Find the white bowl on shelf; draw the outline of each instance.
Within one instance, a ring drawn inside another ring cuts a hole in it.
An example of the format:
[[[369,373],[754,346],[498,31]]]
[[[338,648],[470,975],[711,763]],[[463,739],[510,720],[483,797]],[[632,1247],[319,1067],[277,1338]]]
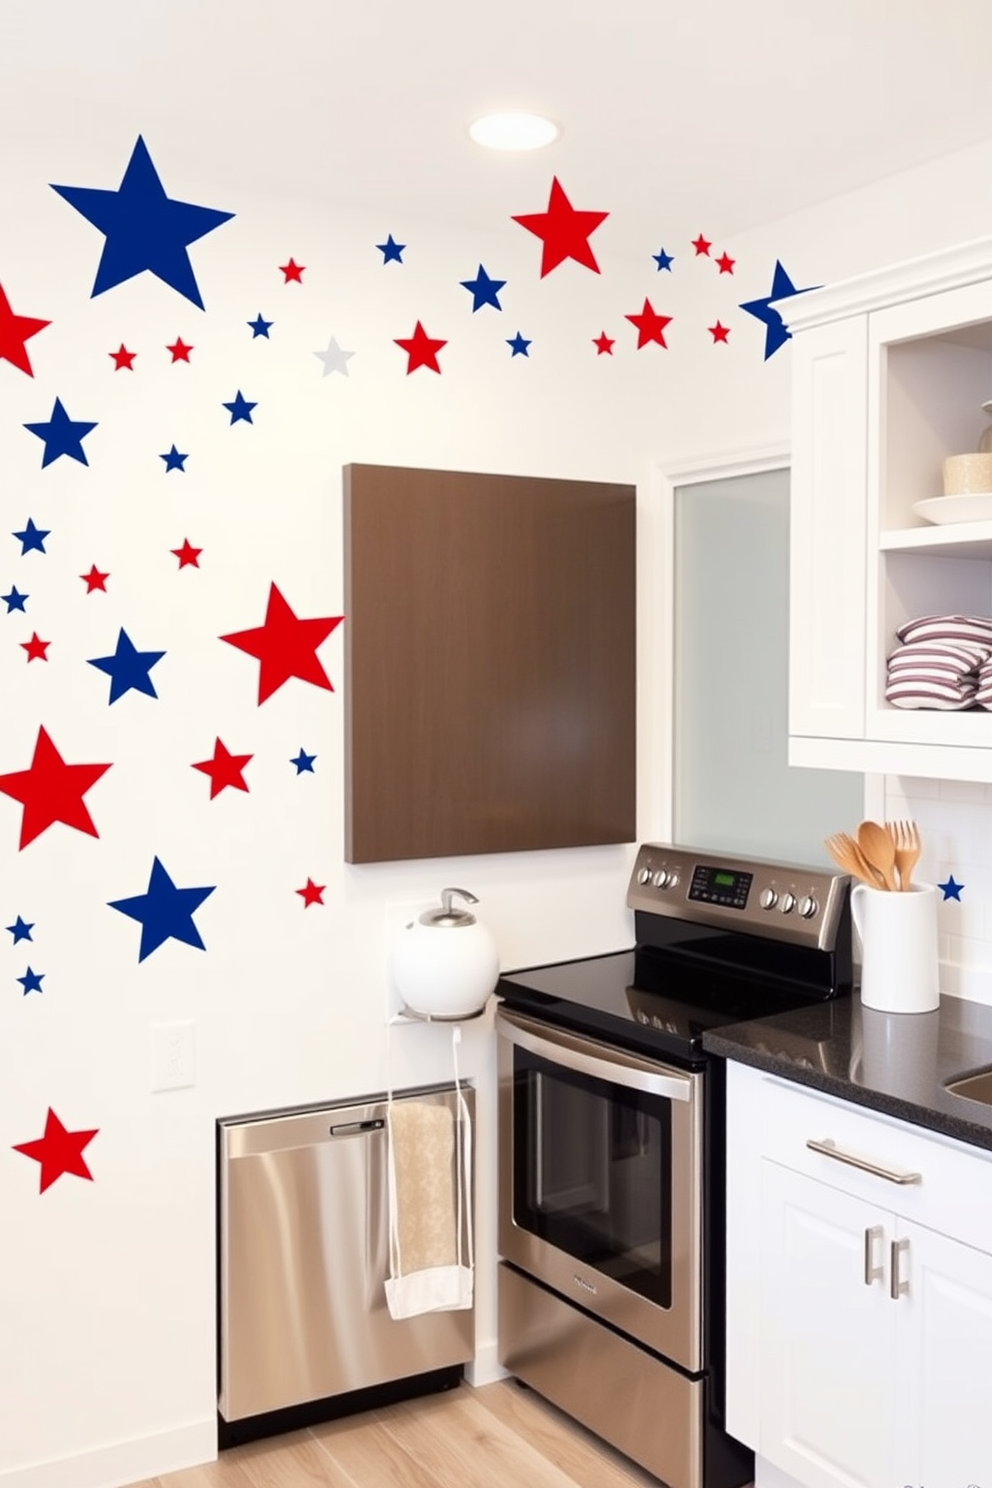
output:
[[[913,511],[927,521],[939,524],[969,522],[992,521],[992,491],[932,497],[913,504]]]

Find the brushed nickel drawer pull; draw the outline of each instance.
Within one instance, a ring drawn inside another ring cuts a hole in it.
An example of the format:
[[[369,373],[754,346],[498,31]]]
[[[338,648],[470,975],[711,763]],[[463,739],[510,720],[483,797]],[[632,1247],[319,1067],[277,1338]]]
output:
[[[807,1139],[806,1146],[811,1150],[858,1169],[899,1185],[909,1185],[922,1183],[921,1173],[906,1170],[886,1168],[867,1159],[838,1148],[832,1139],[827,1138],[821,1140]]]
[[[873,1258],[875,1241],[882,1239],[884,1231],[881,1225],[866,1227],[864,1233],[864,1284],[870,1287],[875,1279],[884,1279],[884,1265],[874,1265]]]
[[[909,1280],[900,1280],[900,1254],[904,1251],[908,1251],[909,1245],[909,1238],[902,1238],[891,1242],[890,1259],[890,1297],[894,1300],[898,1300],[900,1296],[909,1292]]]

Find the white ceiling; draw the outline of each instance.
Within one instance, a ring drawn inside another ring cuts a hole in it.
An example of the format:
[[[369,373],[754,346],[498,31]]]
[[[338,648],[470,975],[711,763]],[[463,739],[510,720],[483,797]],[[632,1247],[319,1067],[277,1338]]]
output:
[[[90,139],[120,163],[116,177],[76,183],[116,188],[137,134],[143,133],[168,190],[178,172],[218,185],[212,205],[237,211],[237,190],[252,187],[375,209],[399,238],[408,217],[508,228],[510,215],[544,210],[555,173],[575,206],[612,214],[596,236],[596,249],[639,255],[701,232],[732,248],[733,235],[859,185],[992,136],[992,2],[986,0],[623,0],[349,0],[0,0],[0,138]],[[563,139],[543,153],[512,157],[481,152],[464,130],[472,116],[498,108],[525,108],[551,114],[564,124]]]

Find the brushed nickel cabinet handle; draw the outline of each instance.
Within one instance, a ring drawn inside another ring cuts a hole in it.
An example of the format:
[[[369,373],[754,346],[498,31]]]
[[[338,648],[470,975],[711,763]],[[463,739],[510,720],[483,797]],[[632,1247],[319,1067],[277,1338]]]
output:
[[[807,1139],[806,1148],[898,1185],[909,1185],[922,1183],[922,1175],[918,1172],[899,1169],[888,1168],[837,1147],[832,1139],[826,1138],[821,1140]]]
[[[890,1298],[897,1301],[900,1296],[909,1293],[909,1280],[900,1280],[900,1254],[909,1248],[909,1238],[902,1238],[891,1242],[890,1257]]]
[[[884,1231],[881,1225],[866,1227],[864,1233],[864,1284],[870,1287],[875,1279],[884,1279],[884,1265],[874,1265],[874,1242],[883,1238]]]

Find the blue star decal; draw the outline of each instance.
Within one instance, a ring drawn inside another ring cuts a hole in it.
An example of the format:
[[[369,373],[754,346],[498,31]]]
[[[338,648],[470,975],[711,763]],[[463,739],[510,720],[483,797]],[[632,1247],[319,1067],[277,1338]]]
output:
[[[151,669],[166,655],[165,651],[143,653],[136,650],[125,630],[121,627],[115,652],[110,656],[87,660],[89,664],[107,674],[112,679],[108,704],[112,704],[131,689],[157,699],[157,694],[149,674]]]
[[[97,426],[96,422],[72,421],[60,400],[57,396],[49,422],[24,423],[24,427],[42,440],[45,446],[42,462],[43,469],[63,455],[70,457],[85,465],[89,465],[82,446],[82,440]]]
[[[662,247],[659,253],[652,256],[657,265],[657,271],[667,270],[671,272],[671,265],[674,260],[672,255],[668,255]]]
[[[473,302],[472,309],[474,313],[486,305],[491,305],[497,310],[502,310],[498,297],[498,291],[504,287],[507,281],[492,280],[480,262],[475,280],[460,281],[461,285],[473,295]]]
[[[230,424],[232,425],[240,420],[252,424],[251,411],[257,406],[257,402],[248,402],[239,390],[232,402],[227,402],[222,405],[231,413]]]
[[[27,923],[18,914],[13,925],[5,927],[7,931],[11,933],[13,937],[13,944],[16,945],[20,940],[34,941],[31,932],[34,927],[35,922]]]
[[[248,326],[252,329],[252,339],[261,338],[269,339],[269,330],[274,322],[264,320],[260,311],[256,320],[247,322]]]
[[[953,899],[960,902],[960,894],[965,885],[956,883],[952,873],[946,882],[936,885],[942,890],[944,902]]]
[[[186,248],[232,217],[231,213],[168,199],[143,139],[139,134],[118,191],[53,185],[53,189],[106,237],[91,298],[147,270],[202,309],[203,303]]]
[[[29,518],[25,527],[22,531],[12,532],[13,536],[22,543],[21,557],[30,551],[35,550],[45,554],[44,540],[50,535],[50,530],[37,528],[32,519]]]
[[[189,456],[188,453],[180,453],[174,443],[168,452],[158,455],[165,463],[166,473],[173,470],[178,470],[182,473],[185,473],[184,465]]]
[[[771,291],[767,297],[743,303],[739,307],[762,322],[766,328],[764,360],[768,360],[791,337],[791,333],[786,327],[779,312],[772,308],[772,302],[803,293],[820,286],[808,286],[802,290],[797,290],[780,262],[776,260]]]
[[[376,245],[377,249],[383,253],[383,264],[395,261],[402,264],[402,254],[407,245],[395,243],[391,232],[384,243]]]
[[[299,754],[296,758],[291,759],[290,763],[296,766],[297,775],[306,772],[315,773],[313,765],[316,755],[307,755],[301,747]]]
[[[216,887],[178,888],[157,856],[153,860],[147,893],[109,902],[110,907],[139,922],[142,928],[138,959],[139,963],[170,938],[202,950],[206,948],[192,917],[194,913]]]
[[[22,594],[17,590],[16,586],[12,586],[11,591],[7,594],[0,596],[0,597],[6,605],[8,614],[16,610],[21,612],[25,612],[25,602],[30,597],[29,594]]]
[[[532,341],[524,338],[519,331],[514,338],[507,338],[507,343],[511,349],[511,357],[522,355],[529,358],[529,353],[528,349]]]
[[[23,987],[23,995],[27,995],[31,992],[35,991],[42,993],[41,983],[46,974],[42,973],[36,973],[29,965],[24,976],[16,979]]]

